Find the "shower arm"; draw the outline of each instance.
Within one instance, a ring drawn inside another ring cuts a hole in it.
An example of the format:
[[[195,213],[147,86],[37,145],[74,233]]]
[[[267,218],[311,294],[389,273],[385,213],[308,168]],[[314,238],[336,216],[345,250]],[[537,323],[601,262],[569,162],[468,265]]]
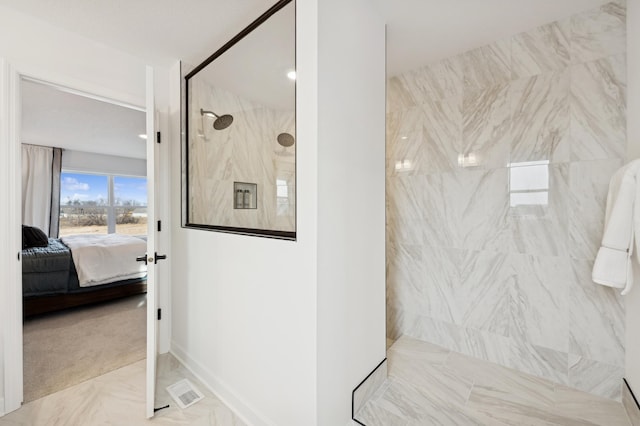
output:
[[[219,118],[219,115],[216,114],[212,111],[208,111],[201,108],[200,110],[201,116],[207,115],[210,116],[212,115],[213,116],[216,118]]]

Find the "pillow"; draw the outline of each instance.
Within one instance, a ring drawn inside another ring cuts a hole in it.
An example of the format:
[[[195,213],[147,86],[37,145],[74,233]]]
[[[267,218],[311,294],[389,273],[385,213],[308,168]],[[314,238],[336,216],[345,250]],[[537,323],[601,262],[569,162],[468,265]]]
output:
[[[40,228],[22,225],[22,244],[23,248],[36,247],[44,247],[48,246],[48,237]]]

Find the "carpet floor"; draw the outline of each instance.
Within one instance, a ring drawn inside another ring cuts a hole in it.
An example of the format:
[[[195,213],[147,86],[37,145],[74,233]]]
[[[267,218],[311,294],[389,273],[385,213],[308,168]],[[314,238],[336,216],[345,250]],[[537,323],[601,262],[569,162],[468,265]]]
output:
[[[25,320],[23,328],[24,358],[24,403],[28,402],[88,380],[145,358],[146,354],[146,295],[136,295],[107,303],[74,309]]]

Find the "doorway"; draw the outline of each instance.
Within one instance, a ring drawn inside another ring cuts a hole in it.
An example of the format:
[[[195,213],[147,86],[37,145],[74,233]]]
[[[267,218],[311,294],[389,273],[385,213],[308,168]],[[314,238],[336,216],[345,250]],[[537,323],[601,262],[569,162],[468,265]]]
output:
[[[7,230],[8,254],[20,246],[21,238],[18,225],[21,221],[20,182],[21,168],[20,161],[21,155],[22,129],[20,125],[22,117],[22,84],[25,80],[51,86],[56,86],[63,92],[84,96],[90,99],[141,110],[154,110],[153,95],[153,70],[147,66],[147,78],[152,78],[146,89],[152,88],[148,94],[145,108],[116,100],[107,96],[88,95],[63,84],[57,85],[18,72],[5,61],[0,60],[2,67],[2,96],[1,121],[7,124],[2,133],[2,150],[8,160],[6,185],[2,188],[7,200],[16,199],[15,209],[8,209],[9,215],[3,223]],[[1,349],[4,369],[0,378],[4,383],[4,395],[0,395],[5,414],[19,408],[23,398],[22,327],[22,289],[21,252],[18,248],[17,263],[8,262],[5,256],[6,276],[15,278],[15,280],[6,280],[17,284],[4,286],[5,297],[3,301],[3,323],[4,345]],[[141,134],[147,135],[151,143],[142,143],[143,151],[152,152],[151,159],[144,168],[144,176],[149,177],[150,192],[147,217],[149,221],[148,230],[154,232],[153,192],[155,175],[153,157],[155,128],[154,113],[144,114],[144,128]],[[145,320],[147,331],[146,354],[151,353],[152,362],[146,362],[155,366],[156,347],[155,324],[155,296],[153,264],[147,274],[147,284],[150,289],[152,303],[148,307]],[[154,239],[151,235],[138,253],[143,261],[147,260],[145,252],[155,252]],[[147,381],[147,391],[155,386],[155,371],[151,371]],[[148,406],[154,406],[152,397]],[[13,259],[17,259],[14,251]],[[147,416],[151,410],[147,409]]]
[[[111,237],[128,238],[144,247],[147,234],[146,149],[145,114],[144,110],[118,105],[58,86],[23,78],[20,82],[21,95],[22,191],[23,224],[48,229],[49,243],[46,247],[22,248],[24,326],[23,330],[24,396],[25,403],[143,359],[146,351],[145,297],[138,294],[125,297],[116,289],[134,284],[131,280],[121,279],[128,269],[114,263],[112,273],[99,285],[77,279],[88,266],[77,264],[76,253],[66,251],[67,239],[91,237],[91,244]],[[42,176],[42,166],[33,170],[29,163],[58,147],[61,159],[59,168]],[[45,204],[51,212],[44,221],[42,210]],[[114,289],[113,293],[97,297],[107,288]],[[137,269],[142,267],[131,261],[128,267]]]

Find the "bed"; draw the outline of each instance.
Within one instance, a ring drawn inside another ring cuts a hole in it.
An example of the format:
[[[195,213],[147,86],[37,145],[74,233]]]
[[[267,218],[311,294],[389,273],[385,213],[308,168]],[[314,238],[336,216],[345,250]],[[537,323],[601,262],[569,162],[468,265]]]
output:
[[[143,238],[126,236],[122,238],[116,234],[100,235],[90,235],[47,239],[46,246],[23,248],[22,253],[23,281],[23,309],[25,317],[146,292],[146,266],[135,261],[135,257],[143,254],[146,250],[146,243]]]

